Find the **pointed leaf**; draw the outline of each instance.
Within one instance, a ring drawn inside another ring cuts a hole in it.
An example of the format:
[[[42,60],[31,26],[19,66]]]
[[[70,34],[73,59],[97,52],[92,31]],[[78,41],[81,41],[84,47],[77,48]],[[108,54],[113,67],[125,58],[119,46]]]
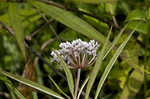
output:
[[[57,52],[54,53],[56,53],[58,58],[59,58],[61,65],[62,65],[66,75],[69,88],[70,91],[73,97],[74,97],[74,81],[72,75],[72,74],[66,63],[62,58]]]
[[[15,87],[14,91],[18,98],[21,99],[26,99]]]
[[[98,85],[95,96],[95,99],[97,99],[100,91],[104,83],[104,82],[106,79],[109,73],[117,59],[120,54],[127,43],[131,37],[132,35],[135,31],[134,29],[127,38],[120,46],[117,50],[108,64],[104,72],[105,73],[103,73]]]
[[[4,71],[0,70],[1,73],[6,76],[19,82],[26,85],[38,90],[42,92],[55,97],[60,99],[64,99],[62,96],[48,88],[44,86],[37,83],[31,81],[23,78],[20,76],[15,75]]]
[[[15,95],[20,99],[25,99],[25,97],[17,90],[18,89],[14,87],[12,82],[5,76],[1,75],[3,76],[0,75],[0,80],[4,81],[5,84],[10,92],[11,96],[12,99],[16,99]]]
[[[115,39],[113,41],[111,46],[107,52],[106,53],[104,57],[102,58],[105,59],[105,58],[109,53],[115,46],[118,41],[123,33],[127,27],[129,25],[125,25],[123,29],[122,28],[120,32]]]
[[[107,50],[107,46],[109,39],[112,29],[112,27],[109,32],[108,36],[104,45],[102,49],[98,54],[98,57],[95,65],[94,68],[93,68],[89,78],[88,84],[86,90],[85,99],[88,99],[90,92],[95,80],[98,73],[103,60],[103,58],[105,54],[106,48]]]
[[[32,2],[31,2],[33,6],[34,6],[41,11],[45,13],[45,14],[50,16],[63,24],[82,34],[92,39],[98,40],[99,41],[103,43],[105,42],[105,37],[94,28],[85,21],[71,13],[71,12],[63,10],[63,9],[50,5],[45,4],[40,2],[34,1]]]

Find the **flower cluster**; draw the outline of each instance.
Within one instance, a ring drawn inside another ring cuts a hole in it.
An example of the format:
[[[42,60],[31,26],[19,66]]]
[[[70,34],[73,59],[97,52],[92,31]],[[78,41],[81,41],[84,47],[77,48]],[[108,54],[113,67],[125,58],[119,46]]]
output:
[[[68,41],[64,43],[62,43],[58,46],[62,49],[56,50],[56,52],[52,51],[51,54],[53,57],[52,61],[56,61],[59,62],[59,60],[56,54],[57,53],[65,60],[70,67],[71,68],[82,68],[82,67],[90,65],[95,61],[96,57],[96,52],[99,46],[99,44],[93,40],[90,40],[90,42],[86,42],[81,40],[82,39],[78,39],[71,42],[68,42]]]

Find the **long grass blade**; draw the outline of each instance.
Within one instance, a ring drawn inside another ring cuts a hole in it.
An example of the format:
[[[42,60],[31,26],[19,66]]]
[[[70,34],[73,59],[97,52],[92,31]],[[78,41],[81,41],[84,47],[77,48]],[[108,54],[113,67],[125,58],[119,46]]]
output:
[[[19,92],[17,88],[14,87],[12,82],[5,76],[1,75],[3,76],[0,75],[0,80],[4,81],[5,84],[10,92],[11,96],[12,99],[16,99],[16,95],[19,99],[25,99],[25,97]]]
[[[31,81],[23,78],[19,76],[13,74],[3,71],[0,69],[0,72],[4,75],[19,82],[26,85],[38,90],[44,93],[55,97],[61,99],[66,99],[62,97],[62,96],[48,88],[44,86],[37,83]]]
[[[80,96],[83,90],[89,79],[89,76],[88,76],[83,83],[80,89],[78,94],[77,99],[80,99]]]
[[[37,8],[39,10],[45,13],[46,15],[50,16],[63,24],[82,34],[92,39],[94,39],[99,41],[103,43],[103,45],[105,41],[105,37],[99,32],[89,24],[88,23],[77,16],[68,11],[62,9],[54,6],[52,5],[48,5],[40,2],[34,1],[32,1],[31,4]]]
[[[95,80],[98,73],[103,60],[103,58],[105,54],[105,52],[107,48],[108,43],[112,29],[112,26],[111,28],[108,35],[105,43],[102,49],[98,54],[98,57],[95,65],[94,68],[93,68],[89,78],[88,84],[86,90],[85,99],[88,99],[89,95],[90,92]]]
[[[15,88],[14,91],[14,92],[19,99],[27,99],[18,91],[19,90]]]
[[[128,24],[126,25],[125,25],[123,29],[121,29],[120,33],[119,33],[112,43],[111,47],[110,47],[103,58],[103,61],[109,53],[115,46],[118,41],[125,30],[127,28]]]
[[[104,72],[105,73],[103,73],[98,85],[95,96],[95,99],[97,99],[100,91],[104,83],[104,82],[106,79],[109,73],[117,59],[120,54],[127,43],[131,37],[132,35],[135,31],[134,29],[126,39],[120,46],[117,50],[108,64]]]

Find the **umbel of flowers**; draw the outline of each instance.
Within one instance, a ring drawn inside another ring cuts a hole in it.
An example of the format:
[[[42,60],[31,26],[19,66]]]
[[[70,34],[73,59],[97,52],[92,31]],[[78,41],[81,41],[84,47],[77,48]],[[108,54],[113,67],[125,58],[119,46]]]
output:
[[[83,41],[80,39],[76,39],[78,40],[74,40],[71,42],[67,42],[69,41],[60,44],[60,46],[59,44],[60,49],[55,51],[52,51],[51,54],[53,56],[52,61],[58,62],[59,63],[60,61],[56,54],[57,52],[64,60],[65,61],[66,61],[70,68],[75,69],[83,68],[83,67],[91,65],[94,63],[97,55],[96,53],[99,46],[99,45],[96,41],[92,40],[91,40],[88,42]]]

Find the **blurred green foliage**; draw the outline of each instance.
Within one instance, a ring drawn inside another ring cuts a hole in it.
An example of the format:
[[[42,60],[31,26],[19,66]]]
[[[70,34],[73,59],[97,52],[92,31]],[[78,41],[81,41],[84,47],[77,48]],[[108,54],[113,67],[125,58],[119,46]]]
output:
[[[106,81],[98,98],[99,99],[149,99],[150,95],[150,64],[150,7],[150,0],[73,0],[38,0],[38,2],[33,2],[29,0],[25,1],[26,0],[9,0],[7,3],[7,0],[1,0],[0,3],[0,68],[6,71],[16,74],[23,75],[24,67],[30,56],[33,60],[37,76],[36,77],[38,82],[56,91],[57,91],[52,82],[49,82],[48,75],[50,75],[63,91],[69,94],[69,88],[68,88],[65,80],[56,74],[53,70],[26,47],[24,40],[37,52],[41,55],[43,59],[47,61],[56,69],[60,71],[64,74],[62,67],[55,63],[51,63],[51,58],[50,54],[53,49],[58,49],[60,43],[66,41],[71,41],[80,38],[83,40],[88,41],[91,39],[95,39],[102,45],[104,44],[105,38],[108,33],[110,26],[113,26],[110,43],[114,40],[121,28],[128,24],[126,31],[123,34],[116,47],[123,42],[125,38],[129,35],[130,31],[134,29],[138,25],[136,32],[128,43],[123,52],[115,64]],[[13,97],[13,94],[10,90],[18,87],[18,83],[7,79],[2,75],[0,75],[0,99],[8,98]],[[116,52],[115,48],[108,56],[104,61],[101,66],[100,71],[97,78],[100,78],[104,70],[112,56]],[[83,81],[88,74],[92,67],[84,69],[81,74],[81,81]],[[92,89],[90,96],[94,96],[96,90],[92,90],[98,85],[98,79],[96,79],[95,84]],[[54,99],[55,98],[39,93],[38,94],[39,97],[46,97],[50,99]],[[73,77],[75,73],[73,69]],[[9,82],[7,85],[7,81]],[[6,26],[8,29],[7,31]]]

